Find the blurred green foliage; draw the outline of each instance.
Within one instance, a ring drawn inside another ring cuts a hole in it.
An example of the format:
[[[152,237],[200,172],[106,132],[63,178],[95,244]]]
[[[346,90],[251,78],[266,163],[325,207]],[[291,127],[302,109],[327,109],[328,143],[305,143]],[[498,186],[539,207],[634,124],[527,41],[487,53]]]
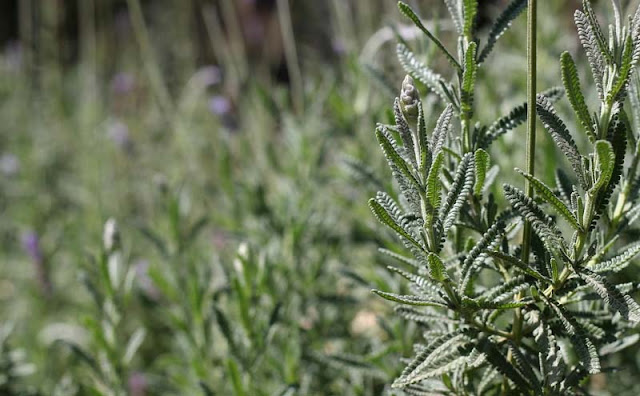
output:
[[[417,328],[392,316],[388,305],[370,296],[370,289],[399,290],[402,282],[384,269],[385,259],[376,255],[376,246],[392,247],[390,238],[380,238],[366,199],[389,182],[388,172],[373,133],[375,122],[389,120],[388,108],[399,85],[390,91],[384,81],[400,81],[401,73],[395,55],[396,32],[428,59],[435,49],[400,21],[394,1],[274,1],[273,8],[254,14],[238,1],[164,1],[120,3],[117,19],[103,1],[82,0],[77,11],[77,59],[67,55],[72,42],[51,32],[61,23],[57,2],[20,2],[21,44],[7,46],[0,63],[0,394],[83,395],[197,395],[372,395],[390,392],[387,386],[400,370],[399,358],[411,355]],[[500,42],[484,73],[495,73],[494,83],[476,87],[477,118],[487,122],[525,99],[524,25],[522,18]],[[560,80],[557,62],[561,50],[578,46],[569,28],[573,2],[550,2],[540,22],[540,89],[546,89]],[[522,164],[522,129],[494,144],[494,158],[505,168]],[[443,8],[424,0],[413,2],[446,38],[448,30]],[[541,139],[540,170],[551,178],[555,169],[552,142]],[[105,247],[102,228],[110,217],[118,223],[119,242]],[[440,109],[432,97],[423,98],[431,125]],[[489,1],[480,10],[491,15],[498,10]],[[635,354],[624,355],[635,366]]]

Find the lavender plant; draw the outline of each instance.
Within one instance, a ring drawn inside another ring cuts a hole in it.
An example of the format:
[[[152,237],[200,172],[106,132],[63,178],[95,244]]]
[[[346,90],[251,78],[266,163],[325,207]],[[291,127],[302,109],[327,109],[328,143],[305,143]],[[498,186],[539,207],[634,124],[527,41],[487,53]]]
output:
[[[487,37],[482,40],[476,28],[477,0],[445,0],[458,34],[457,57],[427,28],[409,5],[399,2],[399,9],[427,36],[454,70],[451,82],[420,62],[405,43],[398,44],[398,58],[408,73],[394,106],[395,125],[377,125],[376,134],[399,190],[397,197],[381,191],[368,203],[378,220],[395,232],[411,256],[390,250],[380,250],[400,263],[388,269],[407,280],[409,293],[374,290],[381,297],[399,303],[395,312],[424,328],[424,341],[414,346],[415,353],[392,386],[414,395],[559,394],[587,394],[589,375],[613,370],[607,357],[639,340],[632,328],[640,319],[640,307],[632,297],[637,283],[614,275],[627,267],[640,251],[639,242],[624,245],[638,213],[638,135],[625,108],[626,97],[631,97],[629,109],[637,129],[639,120],[638,79],[633,71],[640,55],[640,8],[624,26],[619,1],[613,0],[614,18],[606,37],[588,1],[584,0],[582,11],[575,11],[575,22],[597,92],[599,110],[594,112],[585,99],[576,63],[568,52],[562,54],[560,62],[564,90],[557,88],[535,95],[535,49],[536,1],[529,1],[529,100],[492,124],[484,125],[474,119],[474,89],[478,72],[499,38],[527,5],[526,0],[513,0],[496,20]],[[515,169],[526,181],[525,191],[506,183],[502,193],[510,205],[503,208],[491,189],[497,173],[488,151],[493,141],[529,119],[526,171]],[[560,152],[567,158],[571,172],[559,165],[554,189],[534,175],[536,113]],[[416,80],[440,97],[445,107],[430,135]],[[565,91],[580,128],[571,132],[552,105]],[[586,135],[584,147],[579,147],[573,136]]]

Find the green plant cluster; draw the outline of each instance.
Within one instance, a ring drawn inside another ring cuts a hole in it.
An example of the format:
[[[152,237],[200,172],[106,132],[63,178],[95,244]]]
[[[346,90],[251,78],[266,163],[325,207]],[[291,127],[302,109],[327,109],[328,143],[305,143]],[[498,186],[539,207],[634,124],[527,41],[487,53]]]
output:
[[[397,303],[396,313],[424,328],[423,341],[414,344],[414,355],[393,385],[409,394],[481,395],[486,394],[568,395],[589,393],[585,381],[590,375],[613,370],[609,356],[639,341],[633,329],[640,319],[640,306],[633,298],[637,280],[617,277],[640,251],[640,245],[629,232],[640,211],[638,168],[638,77],[634,70],[640,56],[640,8],[625,26],[618,1],[613,2],[615,22],[609,25],[606,37],[588,0],[573,16],[597,91],[598,109],[591,111],[583,93],[577,66],[568,51],[560,59],[563,88],[538,93],[535,108],[541,123],[570,166],[558,166],[554,188],[528,172],[515,169],[535,190],[535,199],[510,183],[501,188],[508,205],[502,205],[490,188],[498,173],[489,153],[491,143],[526,120],[527,104],[523,104],[488,126],[474,120],[476,77],[499,37],[528,5],[525,0],[513,0],[499,16],[486,39],[476,35],[477,0],[445,1],[459,36],[457,57],[430,32],[409,5],[399,2],[399,8],[438,48],[453,70],[451,82],[418,61],[405,43],[398,44],[398,57],[408,73],[394,107],[395,124],[378,126],[375,133],[393,174],[399,192],[396,198],[382,191],[368,202],[377,219],[396,233],[411,256],[382,249],[399,264],[388,268],[408,281],[408,295],[374,290],[379,296]],[[445,107],[430,134],[415,79],[440,96]],[[563,91],[575,113],[577,128],[571,132],[554,108]],[[572,136],[585,134],[584,147],[579,147]],[[521,231],[528,226],[534,231],[529,239]]]

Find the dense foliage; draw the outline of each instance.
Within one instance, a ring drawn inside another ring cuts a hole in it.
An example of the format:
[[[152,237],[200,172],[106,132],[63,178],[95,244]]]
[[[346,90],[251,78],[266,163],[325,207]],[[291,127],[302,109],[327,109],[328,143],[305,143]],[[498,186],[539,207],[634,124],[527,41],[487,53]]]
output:
[[[538,94],[535,108],[542,124],[570,165],[571,172],[558,166],[554,189],[533,175],[515,168],[535,189],[536,200],[512,184],[504,184],[503,193],[510,207],[502,207],[488,189],[497,175],[487,151],[493,141],[526,120],[526,105],[519,106],[489,126],[473,121],[475,77],[497,39],[526,5],[526,0],[513,0],[497,20],[481,50],[474,29],[477,5],[476,1],[446,1],[459,36],[457,59],[423,24],[408,4],[399,3],[400,11],[412,20],[438,48],[453,67],[455,80],[450,82],[419,62],[405,44],[398,44],[398,54],[408,73],[441,96],[446,105],[429,136],[420,96],[413,79],[407,75],[394,105],[395,125],[379,125],[375,132],[400,191],[397,200],[382,191],[368,202],[377,219],[397,233],[411,257],[386,250],[401,266],[388,268],[408,280],[410,295],[374,290],[381,297],[399,303],[396,313],[425,327],[424,341],[414,345],[415,354],[393,385],[411,394],[585,394],[584,379],[590,375],[613,369],[607,358],[639,340],[632,327],[640,320],[640,305],[629,295],[635,291],[635,279],[616,279],[615,274],[625,269],[640,250],[638,241],[627,244],[629,230],[639,214],[637,134],[625,109],[626,98],[633,97],[629,110],[637,122],[640,112],[637,106],[638,81],[634,69],[640,56],[640,7],[627,26],[623,25],[618,2],[614,2],[615,23],[609,25],[609,38],[605,37],[588,0],[583,2],[583,11],[575,11],[575,23],[592,72],[599,99],[598,111],[592,113],[586,103],[576,65],[568,51],[560,56],[563,87],[580,125],[572,134],[585,134],[588,141],[581,150],[552,104],[560,98],[560,88]],[[527,221],[533,231],[530,243],[521,232]]]
[[[640,214],[637,140],[640,121],[640,78],[636,71],[638,17],[626,23],[619,2],[594,1],[577,14],[578,35],[567,28],[577,1],[547,1],[540,10],[538,55],[540,96],[536,174],[510,170],[524,168],[526,60],[525,1],[412,0],[398,9],[395,1],[82,0],[77,2],[21,0],[17,3],[18,41],[6,44],[0,59],[0,395],[288,395],[517,394],[546,389],[547,394],[638,394],[638,351],[635,258],[640,248],[635,220]],[[523,256],[521,244],[525,218],[534,228],[530,254]],[[537,190],[534,201],[522,196],[525,179]],[[391,228],[381,227],[365,202],[370,196],[373,212]],[[596,27],[609,14],[612,30]]]

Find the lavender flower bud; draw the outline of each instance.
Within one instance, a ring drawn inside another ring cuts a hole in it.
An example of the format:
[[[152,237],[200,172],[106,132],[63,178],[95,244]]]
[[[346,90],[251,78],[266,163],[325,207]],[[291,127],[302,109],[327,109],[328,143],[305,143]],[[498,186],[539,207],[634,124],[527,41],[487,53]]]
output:
[[[419,93],[417,89],[414,84],[414,80],[408,74],[403,81],[402,86],[400,97],[400,103],[401,109],[405,117],[410,124],[415,124],[417,121],[419,112],[418,107],[420,100]]]
[[[109,218],[105,224],[103,234],[103,243],[105,251],[109,253],[113,252],[119,248],[120,240],[119,231],[117,223],[114,218]]]

